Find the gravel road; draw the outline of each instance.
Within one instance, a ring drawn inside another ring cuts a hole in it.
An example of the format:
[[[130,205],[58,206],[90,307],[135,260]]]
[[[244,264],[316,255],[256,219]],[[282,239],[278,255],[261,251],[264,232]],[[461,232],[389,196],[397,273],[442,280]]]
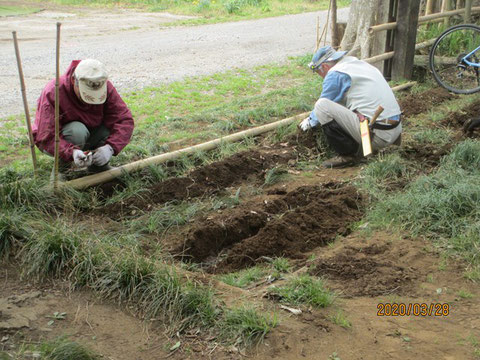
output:
[[[164,24],[182,17],[163,13],[145,13],[129,10],[105,11],[86,9],[80,10],[68,11],[45,10],[28,16],[0,18],[0,94],[0,117],[22,113],[23,107],[11,31],[17,31],[29,104],[30,108],[34,107],[44,85],[55,76],[55,43],[56,21],[62,22],[60,72],[64,71],[72,59],[95,58],[105,63],[110,72],[112,81],[121,93],[177,80],[190,76],[211,74],[234,68],[247,68],[266,63],[286,61],[288,56],[301,55],[314,50],[316,34],[316,22],[318,16],[322,27],[326,19],[326,11],[246,21],[198,26],[187,26],[169,27]],[[349,9],[341,9],[338,14],[339,20],[346,20]]]

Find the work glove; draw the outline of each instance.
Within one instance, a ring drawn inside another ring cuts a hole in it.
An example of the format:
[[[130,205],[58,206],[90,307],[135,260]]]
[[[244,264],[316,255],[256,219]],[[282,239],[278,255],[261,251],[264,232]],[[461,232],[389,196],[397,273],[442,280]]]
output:
[[[473,118],[468,120],[464,123],[463,128],[464,132],[472,132],[475,128],[480,127],[480,118]]]
[[[114,152],[113,148],[109,145],[107,144],[105,145],[100,147],[95,150],[93,156],[93,164],[97,166],[103,166],[109,162]]]
[[[311,129],[310,121],[310,117],[306,117],[299,125],[300,129],[304,131]]]
[[[77,167],[81,168],[92,165],[92,155],[90,152],[87,156],[83,151],[77,149],[73,149],[73,158],[74,162]]]

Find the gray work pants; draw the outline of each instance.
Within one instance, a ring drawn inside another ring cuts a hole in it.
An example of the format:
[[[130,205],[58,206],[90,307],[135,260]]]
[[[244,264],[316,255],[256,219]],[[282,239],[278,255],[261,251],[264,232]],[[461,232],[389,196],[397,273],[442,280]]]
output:
[[[362,143],[361,138],[360,123],[356,113],[337,103],[325,98],[320,98],[315,105],[315,113],[321,125],[326,124],[333,120],[334,120],[341,126],[343,130],[351,136],[358,144]],[[400,124],[392,130],[374,130],[375,135],[372,142],[372,150],[378,150],[392,144],[402,132],[402,125]]]
[[[63,125],[61,131],[62,135],[65,140],[66,141],[73,144],[77,146],[83,150],[92,150],[104,145],[106,140],[110,134],[110,130],[103,125],[97,126],[99,127],[89,129],[82,123],[78,121],[73,121]]]

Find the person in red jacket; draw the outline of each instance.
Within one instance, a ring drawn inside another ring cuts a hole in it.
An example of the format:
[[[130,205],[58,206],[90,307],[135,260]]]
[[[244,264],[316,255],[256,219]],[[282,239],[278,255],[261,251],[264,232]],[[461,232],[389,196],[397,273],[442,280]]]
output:
[[[60,131],[60,139],[59,154],[62,166],[61,170],[65,171],[72,161],[80,168],[88,166],[89,172],[98,172],[111,169],[109,163],[112,156],[118,154],[130,141],[134,127],[134,122],[131,112],[110,81],[104,65],[98,61],[93,59],[73,60],[65,74],[60,77],[59,89]],[[42,151],[53,156],[55,144],[55,79],[47,84],[38,100],[35,121],[32,127],[34,141],[37,147]]]

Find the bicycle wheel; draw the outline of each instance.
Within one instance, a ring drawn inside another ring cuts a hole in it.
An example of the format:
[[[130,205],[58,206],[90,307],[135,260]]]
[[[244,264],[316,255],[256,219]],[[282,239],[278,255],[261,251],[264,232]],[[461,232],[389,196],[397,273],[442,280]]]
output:
[[[429,65],[433,75],[438,84],[450,91],[461,94],[469,94],[480,91],[480,80],[479,73],[480,59],[480,27],[469,24],[462,24],[450,28],[446,30],[440,35],[431,48],[429,56]],[[476,63],[477,66],[468,65],[467,61],[471,63]]]

